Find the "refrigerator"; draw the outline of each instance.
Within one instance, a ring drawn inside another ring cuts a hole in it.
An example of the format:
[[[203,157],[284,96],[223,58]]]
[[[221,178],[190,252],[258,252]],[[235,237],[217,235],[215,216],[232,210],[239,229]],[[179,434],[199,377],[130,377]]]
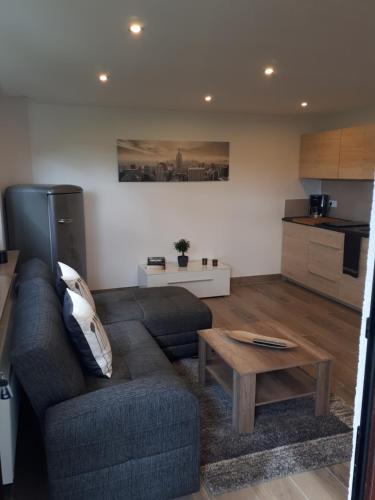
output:
[[[83,191],[81,187],[70,185],[42,185],[28,184],[26,185],[15,185],[7,188],[4,195],[7,241],[7,248],[20,250],[20,263],[24,262],[33,257],[39,258],[49,265],[54,274],[56,271],[56,264],[59,260],[73,268],[86,280],[86,256],[84,218]]]

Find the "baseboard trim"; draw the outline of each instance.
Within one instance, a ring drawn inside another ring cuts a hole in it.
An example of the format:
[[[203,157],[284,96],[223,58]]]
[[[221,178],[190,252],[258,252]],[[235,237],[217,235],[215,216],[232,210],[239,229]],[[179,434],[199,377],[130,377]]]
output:
[[[269,274],[265,275],[246,276],[238,277],[231,277],[231,285],[238,286],[245,286],[259,284],[278,282],[281,281],[281,274]]]

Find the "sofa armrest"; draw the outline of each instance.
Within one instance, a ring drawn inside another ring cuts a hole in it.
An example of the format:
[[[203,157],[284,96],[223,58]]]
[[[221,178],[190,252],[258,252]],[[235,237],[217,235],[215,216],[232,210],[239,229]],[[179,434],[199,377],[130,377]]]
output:
[[[185,387],[178,377],[169,373],[151,376],[102,389],[79,396],[53,406],[47,410],[45,421],[45,442],[50,476],[58,478],[90,471],[150,455],[167,452],[174,449],[192,445],[198,448],[199,432],[199,407],[197,399]]]

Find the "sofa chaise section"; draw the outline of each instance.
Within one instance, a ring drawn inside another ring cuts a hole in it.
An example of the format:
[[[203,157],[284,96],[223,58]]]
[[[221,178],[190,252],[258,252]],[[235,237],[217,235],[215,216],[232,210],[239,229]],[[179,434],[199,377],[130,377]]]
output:
[[[197,355],[198,349],[198,341],[197,330],[212,328],[212,314],[207,305],[184,288],[175,286],[166,287],[140,288],[136,287],[99,292],[94,294],[97,312],[102,322],[106,326],[113,323],[136,320],[141,321],[167,356],[171,360]],[[40,277],[51,283],[55,282],[47,265],[37,259],[32,259],[21,266],[19,279],[17,285],[35,277]]]
[[[212,324],[212,315],[210,309],[200,300],[187,290],[181,287],[172,286],[170,287],[137,288],[118,290],[98,293],[94,295],[98,314],[105,325],[127,320],[136,319],[143,323],[165,353],[171,359],[177,359],[196,355],[198,347],[197,330],[210,328]]]

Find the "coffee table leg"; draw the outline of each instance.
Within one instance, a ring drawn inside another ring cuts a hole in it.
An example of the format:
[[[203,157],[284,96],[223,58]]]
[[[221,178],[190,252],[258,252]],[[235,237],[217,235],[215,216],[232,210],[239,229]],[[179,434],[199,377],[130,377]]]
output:
[[[331,383],[331,361],[326,361],[317,364],[317,383],[316,390],[315,413],[316,416],[323,416],[328,414],[329,412],[330,387]]]
[[[232,416],[234,429],[239,433],[250,433],[254,430],[255,412],[256,380],[256,374],[250,374],[241,376],[235,371],[233,371],[233,411]]]
[[[206,374],[207,352],[207,345],[203,338],[199,335],[199,369],[198,373],[199,377],[199,383],[203,385],[205,384],[206,378]]]

